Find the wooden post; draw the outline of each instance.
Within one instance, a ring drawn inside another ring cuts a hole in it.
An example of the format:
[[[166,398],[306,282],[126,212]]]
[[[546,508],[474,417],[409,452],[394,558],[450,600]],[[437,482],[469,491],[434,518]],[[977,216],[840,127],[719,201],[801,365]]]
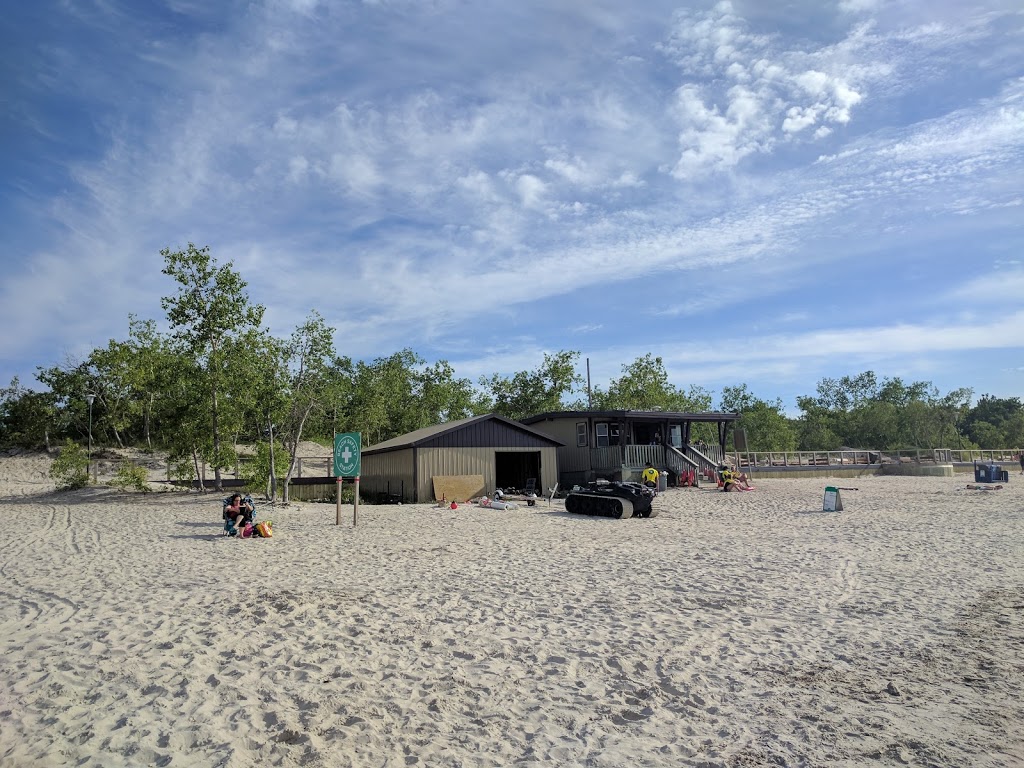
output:
[[[341,508],[342,490],[343,478],[339,477],[336,480],[336,525],[341,525]]]
[[[354,482],[354,495],[353,518],[353,527],[356,527],[359,504],[359,497],[360,479],[357,475]]]

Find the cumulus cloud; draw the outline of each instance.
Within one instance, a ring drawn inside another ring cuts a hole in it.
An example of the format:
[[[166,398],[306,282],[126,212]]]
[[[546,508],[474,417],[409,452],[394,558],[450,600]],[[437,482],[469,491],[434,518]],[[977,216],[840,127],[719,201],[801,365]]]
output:
[[[772,36],[752,33],[729,2],[721,2],[705,13],[682,12],[678,15],[671,40],[663,49],[688,80],[701,80],[700,85],[688,81],[677,90],[675,114],[679,124],[680,157],[672,172],[677,178],[729,170],[751,154],[771,152],[781,139],[791,138],[813,127],[812,140],[828,137],[834,125],[845,125],[853,119],[854,108],[863,101],[869,73],[850,66],[848,54],[836,55],[840,48],[850,49],[864,33],[854,29],[850,38],[838,44],[816,48],[788,48]]]

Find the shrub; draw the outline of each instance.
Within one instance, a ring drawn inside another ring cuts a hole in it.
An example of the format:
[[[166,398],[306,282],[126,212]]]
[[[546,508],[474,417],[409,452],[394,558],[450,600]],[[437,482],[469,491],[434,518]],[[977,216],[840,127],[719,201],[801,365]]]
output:
[[[145,493],[151,491],[148,482],[148,474],[145,468],[136,464],[129,460],[125,460],[120,465],[112,484],[124,490],[132,490]]]
[[[267,489],[270,475],[270,445],[266,442],[258,442],[256,447],[255,455],[241,466],[241,475],[246,483],[246,487],[252,492],[262,492]],[[283,491],[283,483],[290,461],[290,457],[288,453],[280,443],[276,443],[274,450],[275,475],[277,479],[278,486],[277,491],[279,496]]]
[[[193,457],[188,453],[183,455],[173,456],[169,457],[170,467],[170,474],[173,479],[181,483],[191,483],[197,480],[194,461]]]
[[[59,490],[70,490],[84,487],[89,484],[89,458],[86,451],[68,438],[62,447],[58,456],[53,462],[49,471],[49,476],[54,479]]]

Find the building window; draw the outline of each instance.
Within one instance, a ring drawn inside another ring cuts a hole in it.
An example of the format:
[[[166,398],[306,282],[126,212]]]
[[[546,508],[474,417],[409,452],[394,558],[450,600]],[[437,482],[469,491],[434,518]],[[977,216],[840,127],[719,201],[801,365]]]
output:
[[[606,423],[597,423],[595,427],[596,447],[601,448],[609,447],[609,438],[608,429],[609,425]]]
[[[673,447],[680,448],[682,447],[682,437],[681,426],[677,424],[670,426],[670,443]]]
[[[616,446],[620,445],[620,428],[619,424],[610,424],[609,439],[609,444],[612,446]]]
[[[578,422],[576,425],[576,431],[577,447],[585,447],[588,443],[587,426],[586,422]]]

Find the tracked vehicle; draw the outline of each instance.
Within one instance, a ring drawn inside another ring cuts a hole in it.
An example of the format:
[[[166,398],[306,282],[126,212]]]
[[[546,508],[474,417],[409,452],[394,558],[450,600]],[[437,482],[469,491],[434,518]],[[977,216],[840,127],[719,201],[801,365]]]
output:
[[[656,493],[653,489],[634,482],[612,482],[599,480],[591,482],[585,487],[576,486],[566,497],[565,508],[569,513],[618,518],[622,519],[632,517],[656,517],[657,511],[651,506]]]

